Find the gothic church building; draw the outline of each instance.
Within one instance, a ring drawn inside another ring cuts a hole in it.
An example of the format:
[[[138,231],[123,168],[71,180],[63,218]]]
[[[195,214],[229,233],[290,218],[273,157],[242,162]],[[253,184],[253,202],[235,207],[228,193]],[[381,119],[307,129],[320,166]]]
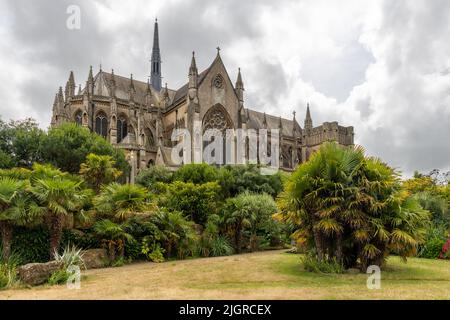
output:
[[[64,92],[61,86],[54,100],[51,125],[55,126],[68,121],[84,126],[102,136],[116,146],[124,150],[131,167],[130,182],[138,171],[151,165],[157,164],[175,168],[170,155],[174,144],[171,140],[172,131],[176,128],[192,129],[194,121],[201,121],[203,129],[212,128],[221,130],[230,129],[267,129],[270,134],[270,129],[279,129],[280,149],[280,167],[290,172],[298,164],[307,160],[313,151],[318,149],[323,142],[333,140],[345,146],[354,144],[354,128],[341,126],[336,122],[327,122],[314,127],[308,105],[303,127],[295,120],[295,112],[292,119],[286,119],[246,108],[244,96],[244,85],[240,70],[234,86],[230,79],[218,49],[216,57],[208,68],[199,73],[197,68],[194,53],[188,71],[188,83],[176,90],[161,85],[161,57],[159,45],[158,23],[156,20],[154,30],[153,49],[151,59],[151,73],[149,81],[145,82],[114,74],[113,70],[109,73],[101,70],[94,76],[91,66],[85,87],[77,90],[73,73],[71,71]]]

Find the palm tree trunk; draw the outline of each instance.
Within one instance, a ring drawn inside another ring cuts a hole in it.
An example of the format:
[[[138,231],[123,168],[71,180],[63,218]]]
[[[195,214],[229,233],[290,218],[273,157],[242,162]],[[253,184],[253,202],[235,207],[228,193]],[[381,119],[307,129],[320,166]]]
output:
[[[336,237],[336,258],[338,263],[342,265],[343,261],[343,253],[342,238],[342,234],[338,233]]]
[[[242,238],[241,232],[241,228],[240,224],[238,224],[235,231],[235,240],[236,250],[238,254],[241,253],[241,236]]]
[[[313,233],[316,250],[317,250],[318,260],[321,261],[323,260],[324,255],[322,243],[322,238],[319,231],[314,228],[313,229]]]
[[[62,237],[63,228],[62,221],[62,217],[61,215],[53,214],[51,218],[50,233],[50,257],[52,258],[54,254],[54,253],[59,251],[60,242]]]
[[[0,221],[0,225],[2,237],[2,258],[6,261],[10,256],[11,252],[12,232],[12,226],[10,222],[6,220],[2,221]]]

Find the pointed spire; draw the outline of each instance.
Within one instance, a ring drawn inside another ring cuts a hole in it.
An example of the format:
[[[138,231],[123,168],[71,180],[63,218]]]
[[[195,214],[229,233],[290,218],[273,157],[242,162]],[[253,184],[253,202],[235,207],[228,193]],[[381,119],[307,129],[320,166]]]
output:
[[[238,74],[235,86],[235,90],[239,101],[242,105],[243,104],[244,98],[244,85],[242,79],[241,73],[241,69],[239,67],[238,70]]]
[[[57,109],[58,105],[58,101],[59,97],[58,96],[58,92],[57,94],[56,92],[55,97],[53,104],[53,111],[55,111]]]
[[[90,67],[88,76],[87,85],[86,87],[89,94],[93,94],[94,88],[94,81],[92,67],[91,65]]]
[[[81,83],[80,85],[79,83],[78,91],[78,95],[81,95],[82,93]]]
[[[313,125],[312,120],[310,113],[309,103],[307,103],[307,108],[306,115],[305,119],[304,124],[305,129],[312,129]]]
[[[282,123],[282,119],[280,115],[279,117],[279,125],[278,126],[280,130],[283,128]]]
[[[264,128],[267,128],[267,121],[266,112],[264,112],[263,119],[263,124]]]
[[[133,75],[132,73],[130,76],[130,84],[129,91],[130,101],[134,102],[134,95],[136,91],[134,86]]]
[[[63,93],[62,86],[59,87],[58,96],[58,101],[60,106],[63,106],[64,104],[64,97]]]
[[[73,71],[70,71],[69,77],[65,87],[65,97],[66,101],[70,101],[68,100],[75,95],[75,87],[76,87],[74,78]]]
[[[158,91],[158,93],[161,89],[161,57],[159,45],[159,36],[158,23],[156,18],[155,20],[154,29],[153,44],[151,60],[151,83],[154,89]]]
[[[238,68],[238,74],[236,84],[236,89],[240,89],[244,90],[244,87],[241,74],[241,70],[242,69]]]
[[[198,86],[198,70],[196,64],[195,56],[195,52],[193,50],[192,55],[191,64],[189,70],[189,89],[196,89]]]

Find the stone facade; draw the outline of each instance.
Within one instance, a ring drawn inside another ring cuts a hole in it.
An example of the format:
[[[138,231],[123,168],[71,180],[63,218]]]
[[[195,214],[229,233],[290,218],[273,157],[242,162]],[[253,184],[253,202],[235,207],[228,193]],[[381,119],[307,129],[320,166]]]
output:
[[[161,85],[161,56],[159,50],[158,25],[156,21],[151,66],[151,80],[144,82],[134,80],[133,76],[125,77],[101,70],[94,76],[91,66],[85,88],[78,87],[77,94],[73,71],[70,74],[64,92],[61,86],[55,97],[51,125],[54,126],[67,121],[75,122],[103,136],[114,145],[125,150],[132,169],[130,177],[131,182],[139,170],[154,164],[176,167],[171,158],[171,152],[174,144],[171,140],[172,131],[176,128],[186,128],[193,132],[194,121],[200,121],[205,128],[229,129],[267,129],[270,133],[270,129],[280,129],[280,167],[285,170],[292,170],[299,163],[306,161],[313,152],[325,141],[334,140],[345,146],[354,144],[353,127],[344,127],[335,122],[326,122],[314,128],[308,104],[303,129],[296,120],[294,111],[292,120],[270,115],[249,109],[245,106],[244,87],[240,70],[235,85],[231,81],[220,55],[220,49],[211,65],[199,74],[193,52],[187,83],[176,91]]]

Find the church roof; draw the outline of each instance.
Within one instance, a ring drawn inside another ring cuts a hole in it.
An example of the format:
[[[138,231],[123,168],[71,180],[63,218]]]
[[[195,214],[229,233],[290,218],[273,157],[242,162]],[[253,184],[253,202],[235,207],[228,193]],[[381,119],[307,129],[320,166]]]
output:
[[[248,109],[248,123],[247,128],[258,129],[264,129],[264,113]],[[287,119],[281,118],[281,123],[282,127],[281,134],[285,136],[293,136],[293,120],[289,120]],[[267,129],[279,129],[280,117],[275,116],[266,114],[265,115],[267,123]],[[301,129],[300,125],[299,125],[296,120],[295,124],[297,132],[297,136],[301,136]]]
[[[94,78],[94,95],[107,96],[111,94],[111,88],[112,74],[104,71],[100,71]],[[116,88],[115,93],[117,98],[128,101],[130,97],[130,88],[131,78],[118,75],[114,73],[115,86]],[[133,78],[133,85],[135,89],[134,98],[134,102],[141,104],[145,104],[146,100],[145,97],[146,97],[148,82],[139,81]],[[153,87],[151,87],[152,99],[152,104],[158,105],[162,97],[161,92],[156,91]],[[176,91],[168,88],[169,93],[169,97],[171,100],[174,98]],[[84,87],[83,92],[87,89]]]
[[[188,82],[177,90],[172,101],[172,105],[175,105],[180,102],[184,100],[187,96],[188,91],[189,87],[189,82]],[[207,68],[198,75],[198,84],[199,86],[208,73],[210,69],[211,68]]]

